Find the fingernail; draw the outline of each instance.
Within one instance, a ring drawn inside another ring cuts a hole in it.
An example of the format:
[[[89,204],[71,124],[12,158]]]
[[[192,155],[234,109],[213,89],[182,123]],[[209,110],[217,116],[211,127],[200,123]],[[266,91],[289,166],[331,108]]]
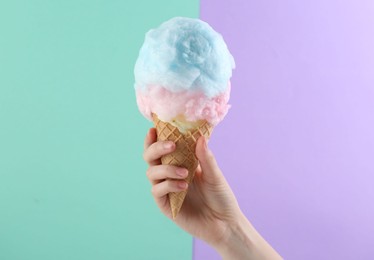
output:
[[[169,142],[167,142],[163,144],[164,149],[167,149],[168,150],[172,148],[173,147],[173,143]]]
[[[188,171],[187,170],[182,168],[178,168],[177,170],[176,168],[176,174],[181,177],[186,177],[188,175]]]
[[[188,185],[186,182],[179,182],[178,185],[178,187],[182,189],[186,189]]]

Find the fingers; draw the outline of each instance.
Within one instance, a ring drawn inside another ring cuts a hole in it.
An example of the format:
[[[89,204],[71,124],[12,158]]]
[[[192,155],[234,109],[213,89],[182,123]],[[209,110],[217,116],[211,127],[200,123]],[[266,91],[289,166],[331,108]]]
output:
[[[164,181],[159,183],[152,186],[152,190],[151,191],[153,195],[156,199],[160,198],[166,195],[171,192],[180,192],[187,189],[188,187],[188,185],[186,181],[180,180],[176,180],[168,179]]]
[[[173,142],[169,141],[159,141],[150,145],[144,152],[143,157],[146,162],[150,165],[154,165],[159,164],[159,160],[162,156],[171,152],[175,150],[175,145]]]
[[[144,160],[150,165],[155,165],[160,164],[160,158],[164,155],[174,151],[175,147],[175,143],[170,141],[157,141],[157,136],[155,128],[151,128],[147,135],[145,139],[144,146],[145,152],[144,150],[143,156]]]
[[[188,170],[184,168],[179,167],[170,165],[157,165],[149,167],[147,171],[147,176],[151,183],[152,183],[152,187],[151,192],[160,208],[165,207],[159,205],[165,205],[166,195],[171,192],[180,192],[188,188],[188,183],[184,180],[188,175]]]
[[[157,165],[149,167],[149,168],[146,173],[148,178],[152,183],[169,178],[174,179],[183,179],[187,177],[188,175],[188,171],[187,169],[174,166],[170,165]]]
[[[209,150],[205,137],[204,138],[203,136],[198,139],[196,147],[196,155],[199,161],[201,169],[205,176],[211,178],[218,177],[222,175],[214,156],[212,152]]]

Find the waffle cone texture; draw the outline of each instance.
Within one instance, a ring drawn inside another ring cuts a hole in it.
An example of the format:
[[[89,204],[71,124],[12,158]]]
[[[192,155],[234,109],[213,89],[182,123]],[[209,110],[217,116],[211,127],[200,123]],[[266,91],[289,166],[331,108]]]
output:
[[[195,128],[185,133],[181,133],[176,126],[158,119],[157,115],[153,114],[153,120],[157,133],[157,141],[173,141],[176,145],[175,151],[162,157],[161,160],[162,164],[167,165],[172,165],[185,168],[188,170],[188,176],[185,180],[188,184],[192,183],[198,165],[198,161],[195,154],[196,143],[199,137],[205,136],[208,140],[212,132],[213,128],[208,122],[204,121]],[[188,190],[180,192],[172,192],[168,194],[173,219],[176,218],[181,208],[188,191]]]

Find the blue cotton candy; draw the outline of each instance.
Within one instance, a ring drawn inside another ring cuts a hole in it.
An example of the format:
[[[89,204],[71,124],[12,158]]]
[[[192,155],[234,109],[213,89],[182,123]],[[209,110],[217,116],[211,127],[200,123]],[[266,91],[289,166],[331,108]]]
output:
[[[229,79],[231,78],[233,68],[235,68],[235,62],[226,45],[221,35],[213,30],[211,26],[204,22],[198,19],[179,17],[175,17],[156,28],[151,30],[146,34],[144,43],[140,50],[138,58],[135,65],[135,88],[142,91],[146,91],[149,86],[156,85],[161,86],[172,92],[191,91],[201,91],[208,97],[213,97],[222,93],[227,89]]]

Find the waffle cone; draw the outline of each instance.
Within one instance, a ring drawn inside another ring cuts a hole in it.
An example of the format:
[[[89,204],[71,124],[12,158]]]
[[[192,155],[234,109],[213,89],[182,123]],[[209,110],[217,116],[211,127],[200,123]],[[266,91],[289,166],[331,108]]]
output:
[[[162,164],[172,165],[185,168],[188,170],[188,176],[185,180],[189,185],[193,180],[198,163],[195,153],[196,143],[200,136],[204,136],[208,139],[210,136],[213,128],[207,121],[203,121],[196,128],[186,132],[187,133],[181,133],[176,126],[158,119],[157,115],[153,114],[153,120],[157,133],[157,139],[161,141],[173,141],[176,145],[175,151],[162,157],[161,160]],[[188,190],[180,192],[172,192],[168,194],[173,219],[175,219],[181,208],[188,191]]]

